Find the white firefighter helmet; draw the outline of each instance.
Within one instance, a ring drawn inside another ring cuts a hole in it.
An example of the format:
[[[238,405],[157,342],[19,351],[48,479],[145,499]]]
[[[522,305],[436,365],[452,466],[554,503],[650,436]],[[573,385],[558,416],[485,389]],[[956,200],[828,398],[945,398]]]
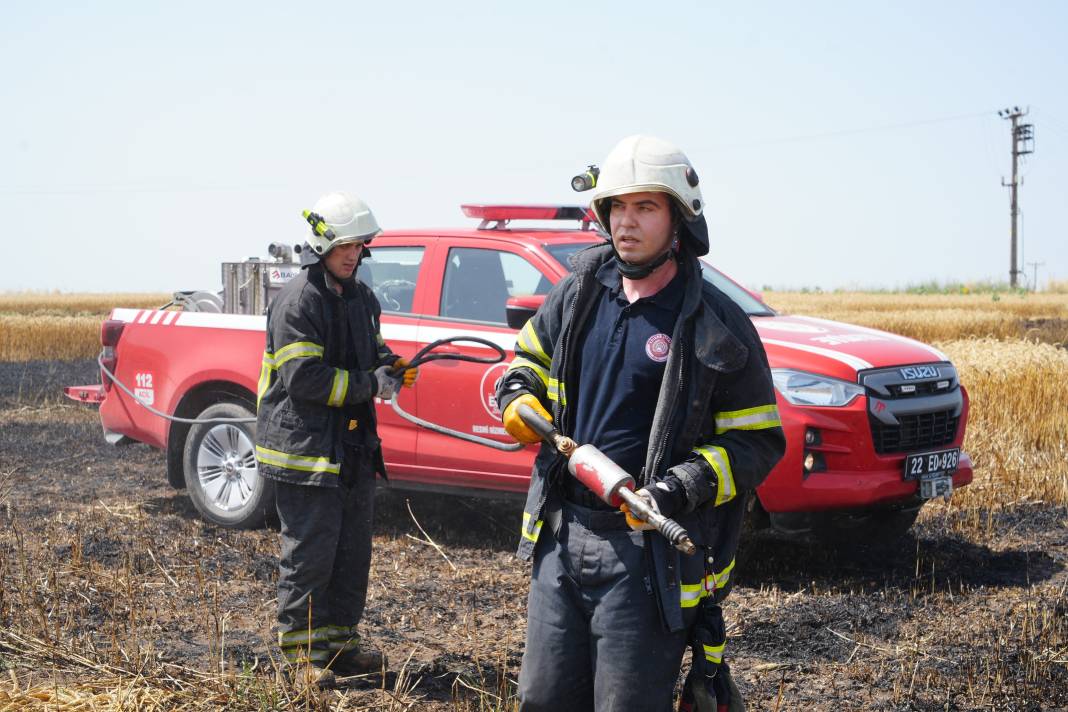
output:
[[[635,135],[621,140],[607,156],[599,172],[591,201],[591,207],[603,228],[610,232],[610,198],[620,195],[643,192],[663,192],[673,198],[679,209],[684,228],[693,237],[698,256],[708,252],[707,226],[703,217],[704,205],[697,174],[686,155],[674,145],[655,137]]]
[[[324,195],[317,201],[311,211],[305,211],[304,215],[310,226],[307,240],[314,253],[320,256],[325,255],[335,246],[354,242],[368,242],[382,231],[366,202],[351,194],[342,192],[332,192]]]

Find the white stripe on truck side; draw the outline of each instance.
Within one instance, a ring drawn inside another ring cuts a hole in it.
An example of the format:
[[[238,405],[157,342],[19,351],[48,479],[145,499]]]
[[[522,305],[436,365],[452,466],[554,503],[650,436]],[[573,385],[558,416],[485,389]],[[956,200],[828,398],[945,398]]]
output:
[[[870,363],[858,357],[824,348],[791,342],[761,337],[761,341],[765,344],[772,344],[774,345],[820,355],[847,365],[858,371],[874,367]]]
[[[133,323],[144,323],[205,328],[266,331],[266,316],[241,315],[195,312],[145,310],[118,308],[113,310],[111,319]],[[412,323],[386,323],[381,324],[381,333],[385,340],[425,343],[444,338],[467,335],[480,337],[494,343],[509,352],[514,349],[516,337],[514,332],[493,331],[476,328],[419,325]],[[471,348],[483,349],[488,348],[477,344],[466,344]]]
[[[913,339],[889,332],[879,330],[850,323],[848,328],[866,333],[882,336],[890,340],[908,344],[925,350],[932,354],[939,360],[949,362],[950,360],[944,353],[933,347],[928,344]],[[803,316],[796,316],[795,319],[816,323],[825,324],[829,326],[840,326],[840,323],[815,317]]]

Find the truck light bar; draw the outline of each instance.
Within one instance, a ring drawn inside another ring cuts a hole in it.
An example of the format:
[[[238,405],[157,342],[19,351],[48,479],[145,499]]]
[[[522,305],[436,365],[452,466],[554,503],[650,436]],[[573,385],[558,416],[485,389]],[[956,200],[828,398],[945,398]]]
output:
[[[460,206],[466,217],[481,219],[480,229],[487,229],[490,223],[496,223],[493,229],[503,229],[510,220],[577,220],[581,222],[583,229],[588,229],[589,224],[597,220],[589,207],[574,205],[496,205],[464,204]]]

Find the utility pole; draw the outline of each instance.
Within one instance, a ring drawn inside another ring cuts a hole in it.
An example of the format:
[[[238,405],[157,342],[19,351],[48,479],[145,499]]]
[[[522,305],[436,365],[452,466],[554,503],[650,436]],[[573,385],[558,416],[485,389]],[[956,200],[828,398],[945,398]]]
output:
[[[1045,262],[1029,262],[1025,263],[1033,268],[1032,291],[1038,292],[1037,283],[1037,270],[1039,266],[1044,266]]]
[[[1010,286],[1010,288],[1017,288],[1017,279],[1020,272],[1017,265],[1017,255],[1018,192],[1019,182],[1018,165],[1020,156],[1033,153],[1033,124],[1022,124],[1018,121],[1029,113],[1029,109],[1022,111],[1017,105],[1010,109],[1006,108],[998,112],[999,116],[1011,121],[1012,157],[1012,178],[1010,183],[1006,183],[1002,177],[1002,185],[1010,188],[1011,218]]]

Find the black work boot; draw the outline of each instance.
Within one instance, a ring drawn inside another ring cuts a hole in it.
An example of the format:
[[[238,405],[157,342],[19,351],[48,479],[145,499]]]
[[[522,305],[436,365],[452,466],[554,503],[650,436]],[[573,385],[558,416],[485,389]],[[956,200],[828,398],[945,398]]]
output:
[[[331,661],[329,667],[339,675],[344,677],[380,673],[384,671],[386,663],[385,656],[379,652],[366,649],[362,644],[356,625],[350,626],[334,626],[332,635],[327,644],[331,655]]]
[[[386,657],[381,652],[363,649],[358,645],[354,647],[350,645],[347,649],[337,652],[336,656],[330,666],[338,675],[346,677],[381,673],[386,669],[387,663]]]
[[[336,687],[337,682],[335,672],[319,661],[310,661],[306,659],[286,663],[285,668],[286,677],[290,684],[300,688],[311,687],[322,689],[330,689]]]

